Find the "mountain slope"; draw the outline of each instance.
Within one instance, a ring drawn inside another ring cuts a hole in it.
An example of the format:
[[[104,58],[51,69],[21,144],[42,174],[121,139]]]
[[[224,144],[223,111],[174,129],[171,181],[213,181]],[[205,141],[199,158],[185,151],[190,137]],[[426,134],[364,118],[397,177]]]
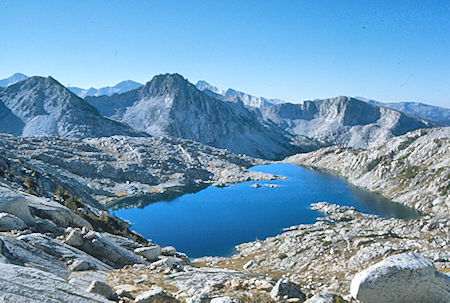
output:
[[[367,99],[357,97],[357,98],[372,104],[374,104],[387,107],[407,113],[426,119],[432,121],[436,122],[444,126],[450,126],[450,109],[442,107],[430,105],[422,103],[414,102],[385,103],[373,100],[365,100]]]
[[[423,129],[410,132],[402,136],[391,138],[375,148],[364,150],[333,146],[309,153],[296,155],[284,160],[299,165],[305,165],[341,175],[348,179],[351,183],[382,194],[393,200],[425,212],[432,212],[439,215],[448,215],[450,210],[450,127]]]
[[[257,107],[264,107],[271,106],[277,104],[284,103],[285,101],[277,99],[269,99],[262,97],[258,97],[250,95],[246,93],[229,88],[227,91],[221,90],[216,87],[211,85],[207,82],[203,80],[197,81],[196,87],[201,91],[210,91],[220,96],[219,99],[226,101],[232,101],[236,99],[240,99],[244,105],[248,106]]]
[[[326,142],[331,145],[336,145],[366,148],[375,146],[387,139],[420,128],[430,128],[437,124],[398,111],[364,102],[353,98],[340,96],[336,98],[313,101],[306,101],[301,104],[285,103],[259,109],[266,120],[274,123],[295,135],[300,135]]]
[[[6,87],[8,86],[24,80],[28,79],[29,77],[21,73],[16,73],[11,76],[7,78],[3,79],[0,80],[0,87]]]
[[[88,89],[85,89],[77,87],[69,87],[67,88],[78,96],[82,98],[89,96],[100,96],[105,95],[110,96],[114,94],[120,94],[137,88],[143,85],[139,83],[131,80],[126,80],[119,83],[113,86],[108,86],[96,89],[92,87]]]
[[[246,108],[241,103],[223,102],[200,91],[180,75],[176,74],[157,75],[144,86],[120,95],[93,97],[87,97],[86,101],[97,108],[101,114],[112,119],[123,122],[136,129],[145,131],[152,135],[166,135],[198,141],[204,144],[220,148],[226,148],[232,152],[272,159],[278,159],[299,149],[290,143],[292,136],[281,130],[272,123],[264,122],[258,111]]]
[[[25,136],[34,135],[57,135],[65,137],[96,137],[118,135],[127,135],[134,136],[147,134],[140,133],[121,123],[107,119],[101,116],[96,109],[72,93],[54,79],[50,77],[32,77],[24,81],[9,86],[0,90],[0,129],[4,132],[12,134]]]

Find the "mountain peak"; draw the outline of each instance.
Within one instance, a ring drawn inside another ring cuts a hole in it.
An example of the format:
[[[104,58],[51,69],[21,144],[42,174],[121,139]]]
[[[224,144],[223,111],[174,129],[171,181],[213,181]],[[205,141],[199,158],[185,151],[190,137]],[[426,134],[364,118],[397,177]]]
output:
[[[20,73],[14,73],[13,75],[7,78],[3,79],[0,80],[0,87],[6,87],[21,81],[25,80],[29,78],[27,75]]]
[[[165,73],[167,74],[162,74],[154,76],[149,82],[147,82],[143,88],[143,90],[154,96],[159,95],[164,95],[168,94],[171,95],[181,90],[189,88],[196,88],[190,82],[181,75],[177,73],[169,74],[171,73]]]

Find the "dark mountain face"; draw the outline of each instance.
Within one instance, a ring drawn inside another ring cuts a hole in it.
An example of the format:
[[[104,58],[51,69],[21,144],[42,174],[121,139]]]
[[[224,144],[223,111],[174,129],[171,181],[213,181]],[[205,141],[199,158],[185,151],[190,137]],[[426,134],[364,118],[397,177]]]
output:
[[[99,112],[108,117],[127,124],[136,129],[148,132],[153,135],[166,135],[194,140],[209,145],[221,148],[226,148],[233,152],[274,159],[283,157],[299,149],[290,143],[291,136],[272,123],[264,122],[259,111],[245,108],[242,103],[224,102],[202,92],[178,74],[167,74],[156,76],[144,86],[132,91],[118,95],[86,98],[86,101],[97,108]]]
[[[136,131],[125,125],[105,118],[100,115],[97,110],[82,99],[72,93],[51,77],[32,77],[28,79],[9,86],[0,90],[0,102],[10,111],[9,115],[15,115],[8,123],[2,121],[2,127],[4,132],[10,133],[16,135],[57,135],[65,137],[96,137],[116,135],[146,135]],[[3,113],[7,114],[7,111],[0,109]]]

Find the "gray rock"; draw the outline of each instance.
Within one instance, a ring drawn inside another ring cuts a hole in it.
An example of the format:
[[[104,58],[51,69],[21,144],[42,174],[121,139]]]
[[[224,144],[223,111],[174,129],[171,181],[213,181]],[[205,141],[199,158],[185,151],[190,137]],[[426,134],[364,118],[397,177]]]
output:
[[[253,261],[255,260],[252,260],[248,261],[245,265],[244,263],[243,269],[248,269],[253,266],[255,262]]]
[[[1,246],[0,256],[3,256],[4,262],[7,262],[19,265],[32,267],[41,270],[50,272],[57,276],[64,278],[68,277],[69,273],[64,262],[42,250],[21,240],[22,237],[27,237],[30,235],[21,236],[18,238],[0,234],[0,248]]]
[[[211,300],[210,303],[241,303],[241,300],[231,297],[223,296],[225,297],[217,297]]]
[[[111,234],[106,232],[102,232],[101,235],[113,243],[121,247],[132,251],[137,248],[142,246],[143,245],[129,238]]]
[[[206,293],[203,293],[199,294],[187,299],[186,302],[187,303],[210,303],[210,302],[212,299],[212,297]]]
[[[90,264],[84,260],[78,259],[77,258],[69,267],[69,269],[72,271],[85,271],[90,269]]]
[[[116,297],[121,298],[125,298],[134,299],[130,291],[126,289],[122,288],[123,289],[119,289],[114,293]]]
[[[161,247],[156,245],[155,246],[145,247],[140,247],[135,249],[134,252],[135,253],[138,255],[142,256],[148,260],[151,261],[157,260],[159,256],[161,253]]]
[[[27,201],[28,205],[33,213],[37,216],[49,219],[56,224],[61,227],[65,228],[71,226],[81,227],[85,226],[92,230],[92,225],[86,220],[68,208],[64,206],[57,202],[43,198],[27,195]]]
[[[87,289],[92,283],[94,281],[106,281],[106,280],[108,276],[108,272],[104,271],[94,270],[88,270],[84,271],[73,271],[67,279],[71,285],[83,290]]]
[[[280,279],[273,288],[270,293],[270,295],[273,299],[294,298],[299,298],[301,302],[305,301],[306,297],[304,293],[294,285],[285,280],[281,279]]]
[[[91,268],[98,270],[107,271],[111,270],[111,267],[89,254],[83,251],[71,246],[67,245],[49,237],[38,233],[32,233],[34,234],[25,235],[18,237],[18,239],[28,244],[32,245],[33,248],[38,249],[38,252],[44,253],[50,256],[59,262],[61,260],[67,263],[71,263],[77,260],[83,260],[88,263]]]
[[[34,219],[36,220],[34,227],[33,225],[33,230],[40,233],[50,233],[60,235],[64,233],[64,228],[57,225],[52,221],[48,219],[42,219],[38,217]]]
[[[0,187],[0,212],[4,212],[7,213],[12,214],[23,220],[27,225],[32,225],[35,221],[30,212],[28,206],[28,202],[25,198],[20,192],[10,189],[4,187]]]
[[[0,302],[29,303],[39,303],[44,302],[55,303],[59,302],[72,303],[87,303],[112,302],[99,295],[85,292],[71,285],[61,278],[53,274],[32,268],[8,264],[0,263]]]
[[[166,246],[161,249],[161,255],[166,256],[173,256],[177,253],[176,249],[172,246]]]
[[[341,303],[348,302],[345,300],[340,295],[333,293],[327,292],[325,293],[320,293],[315,295],[309,299],[304,302],[306,303]]]
[[[351,293],[352,297],[365,303],[378,302],[450,302],[450,278],[446,275],[438,272],[431,261],[418,253],[406,253],[392,256],[355,275],[351,285]]]
[[[17,216],[7,213],[0,213],[0,231],[21,230],[26,228],[27,226],[24,221],[17,217]]]
[[[92,282],[88,288],[86,290],[87,292],[92,293],[98,294],[103,296],[106,298],[111,298],[113,294],[113,292],[110,286],[104,282],[103,281],[95,280],[96,281],[92,281]]]
[[[138,303],[157,303],[161,302],[170,303],[178,303],[179,301],[174,298],[163,290],[162,288],[157,286],[153,286],[150,290],[143,293],[142,293],[135,298],[135,302]]]
[[[78,229],[72,229],[65,239],[65,243],[72,246],[78,247],[82,245],[83,243],[83,236],[80,230]]]
[[[152,265],[154,267],[159,267],[173,269],[183,269],[181,268],[185,265],[188,265],[183,259],[175,257],[164,257],[158,261],[153,262]]]
[[[83,236],[83,243],[80,248],[82,250],[114,268],[120,268],[126,265],[129,265],[137,263],[144,264],[148,263],[141,257],[137,255],[130,251],[110,241],[100,233],[92,231],[90,231]]]

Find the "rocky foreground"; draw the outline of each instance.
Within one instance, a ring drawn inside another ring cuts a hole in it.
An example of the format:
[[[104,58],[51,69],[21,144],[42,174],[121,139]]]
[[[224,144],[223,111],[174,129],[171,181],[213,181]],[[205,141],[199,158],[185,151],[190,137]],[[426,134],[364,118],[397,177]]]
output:
[[[0,136],[0,272],[0,302],[205,302],[209,303],[242,302],[396,302],[450,302],[450,258],[449,247],[450,221],[448,210],[449,128],[417,131],[385,142],[381,147],[366,151],[352,149],[328,148],[304,155],[298,155],[287,160],[339,173],[347,177],[352,183],[378,190],[386,196],[422,210],[425,214],[413,220],[388,219],[361,213],[350,207],[344,207],[323,202],[312,204],[312,208],[327,215],[315,223],[292,226],[277,236],[237,246],[238,253],[229,258],[204,258],[192,260],[172,247],[161,247],[130,230],[128,224],[104,211],[102,203],[126,195],[152,192],[159,188],[164,189],[158,195],[170,188],[203,184],[220,184],[275,177],[246,171],[255,159],[204,146],[191,141],[169,138],[136,138],[120,137],[68,140],[51,137],[24,137]]]

